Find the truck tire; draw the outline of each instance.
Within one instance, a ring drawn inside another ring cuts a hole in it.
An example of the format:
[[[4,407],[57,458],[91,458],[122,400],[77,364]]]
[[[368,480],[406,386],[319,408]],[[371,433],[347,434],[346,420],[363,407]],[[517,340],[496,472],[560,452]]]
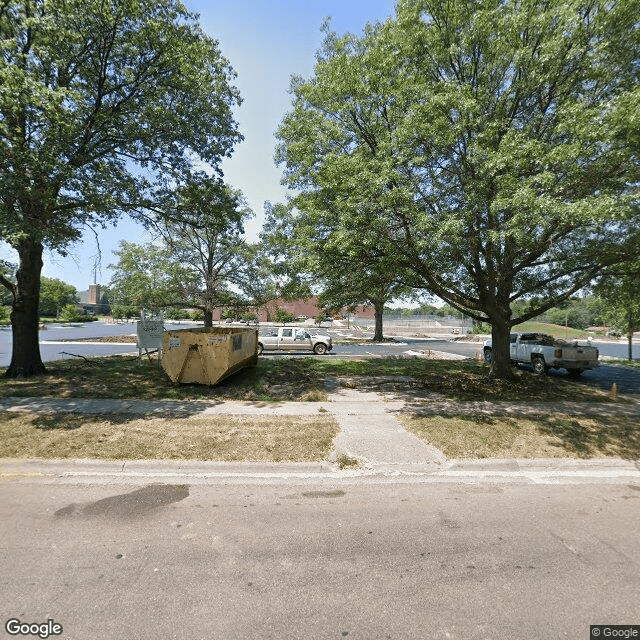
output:
[[[323,355],[327,352],[327,348],[325,344],[321,343],[317,343],[314,347],[313,352],[318,355]]]
[[[492,363],[492,349],[489,347],[485,347],[484,350],[484,359],[485,363],[490,364]]]
[[[540,356],[534,356],[531,361],[534,373],[541,375],[547,373],[548,368],[544,359],[544,357]]]
[[[257,354],[259,357],[262,353],[263,351],[263,345],[260,343],[258,343],[257,346]]]

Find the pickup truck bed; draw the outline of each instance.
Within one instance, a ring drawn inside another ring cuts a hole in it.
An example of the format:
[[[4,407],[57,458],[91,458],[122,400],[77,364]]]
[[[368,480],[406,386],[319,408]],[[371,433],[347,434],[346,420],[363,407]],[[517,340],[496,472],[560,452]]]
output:
[[[564,368],[572,375],[579,375],[583,370],[592,369],[598,366],[598,349],[589,345],[580,345],[576,342],[571,343],[540,333],[512,333],[510,337],[510,358],[513,364],[530,364],[536,373],[545,373],[551,368],[559,369]],[[491,362],[492,356],[492,345],[490,340],[484,343],[484,357],[486,362]]]

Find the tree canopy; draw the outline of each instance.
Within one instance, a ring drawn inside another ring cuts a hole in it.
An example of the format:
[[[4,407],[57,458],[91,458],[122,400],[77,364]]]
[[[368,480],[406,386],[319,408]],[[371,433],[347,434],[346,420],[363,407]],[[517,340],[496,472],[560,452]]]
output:
[[[19,259],[15,280],[2,276],[0,281],[12,294],[13,355],[7,376],[29,375],[43,371],[37,340],[37,310],[43,247],[64,253],[87,225],[103,225],[125,212],[135,213],[147,204],[153,189],[177,179],[196,162],[205,162],[215,168],[241,138],[232,111],[241,99],[232,84],[235,73],[218,48],[218,43],[203,33],[195,16],[176,0],[9,0],[0,4],[0,156],[3,162],[0,177],[0,236],[17,251]]]
[[[160,208],[156,209],[163,223],[156,227],[160,232],[157,241],[142,246],[122,241],[111,287],[119,298],[155,308],[170,306],[193,307],[204,311],[205,326],[212,326],[212,310],[237,298],[230,286],[242,287],[246,265],[250,260],[244,238],[244,222],[253,215],[241,193],[228,187],[218,178],[197,171],[176,189],[167,194]]]
[[[65,306],[75,304],[79,301],[76,288],[59,279],[42,277],[41,282],[40,297],[39,314],[55,317]]]
[[[600,279],[595,288],[598,295],[606,304],[605,318],[610,325],[626,335],[628,346],[628,359],[633,360],[633,334],[640,329],[640,263],[627,265],[627,268],[604,276]]]
[[[295,292],[304,297],[317,292],[322,307],[337,309],[362,305],[374,307],[375,315],[374,341],[383,340],[383,311],[386,304],[395,298],[410,295],[412,290],[406,285],[405,272],[397,267],[394,261],[378,250],[376,237],[368,232],[365,226],[356,235],[342,224],[340,215],[329,216],[331,204],[327,202],[327,209],[318,210],[309,205],[302,211],[280,204],[267,208],[265,225],[262,237],[263,243],[270,252],[282,276],[287,278],[283,289]]]
[[[394,19],[367,27],[362,37],[337,35],[325,26],[325,42],[311,79],[292,81],[293,107],[280,126],[277,158],[285,167],[285,182],[298,192],[292,202],[300,209],[332,219],[338,214],[344,228],[354,235],[365,228],[377,238],[377,250],[411,273],[410,285],[423,287],[476,320],[491,323],[494,348],[493,375],[510,377],[508,338],[510,327],[549,309],[590,283],[604,269],[638,255],[638,193],[633,187],[640,177],[639,165],[629,121],[621,106],[637,99],[639,53],[636,15],[631,0],[580,2],[528,0],[454,0],[444,3],[427,0],[399,0]],[[513,314],[514,303],[525,301],[518,316]]]

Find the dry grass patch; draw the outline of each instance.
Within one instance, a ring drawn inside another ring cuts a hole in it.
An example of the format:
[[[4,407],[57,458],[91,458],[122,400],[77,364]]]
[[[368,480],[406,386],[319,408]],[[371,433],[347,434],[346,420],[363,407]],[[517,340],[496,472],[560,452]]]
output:
[[[75,458],[118,459],[170,459],[185,460],[286,462],[326,460],[339,429],[332,417],[325,415],[314,417],[246,417],[217,416],[182,419],[134,418],[130,416],[61,414],[33,414],[0,412],[0,440],[3,444],[1,457],[58,459]]]
[[[536,419],[513,417],[496,417],[477,415],[449,417],[435,416],[422,417],[411,415],[399,416],[407,429],[428,443],[441,450],[447,457],[463,459],[492,458],[589,458],[614,456],[630,459],[640,459],[640,426],[637,421],[627,417],[616,417],[600,418],[556,414]]]

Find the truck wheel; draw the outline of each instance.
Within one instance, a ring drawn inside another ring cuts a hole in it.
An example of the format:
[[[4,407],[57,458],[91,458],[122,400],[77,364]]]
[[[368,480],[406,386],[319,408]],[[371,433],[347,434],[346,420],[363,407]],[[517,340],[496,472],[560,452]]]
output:
[[[544,358],[540,356],[532,358],[532,365],[534,373],[541,375],[547,373],[547,367]]]
[[[319,343],[314,346],[314,353],[318,355],[322,355],[326,353],[327,349],[326,347],[323,343]]]
[[[491,348],[485,348],[484,351],[484,359],[485,363],[490,364],[492,363],[492,352]]]
[[[583,370],[579,368],[570,368],[572,369],[567,369],[569,376],[574,377],[578,377],[582,374]]]
[[[257,348],[257,355],[259,356],[262,354],[263,350],[263,345],[260,343],[258,343]]]

